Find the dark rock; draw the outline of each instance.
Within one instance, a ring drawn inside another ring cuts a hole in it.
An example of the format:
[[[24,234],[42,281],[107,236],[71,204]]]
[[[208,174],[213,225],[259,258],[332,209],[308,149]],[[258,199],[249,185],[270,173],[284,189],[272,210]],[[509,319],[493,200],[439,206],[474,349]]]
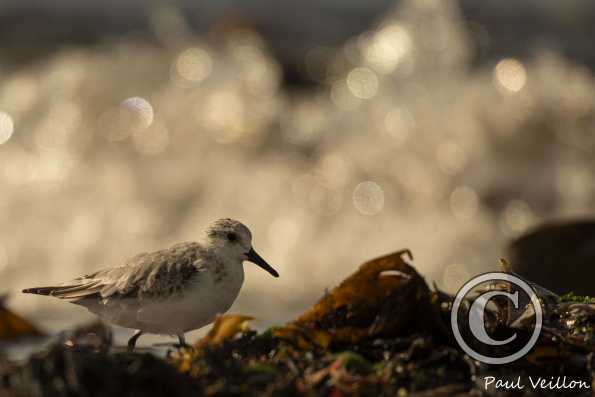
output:
[[[41,397],[74,396],[186,396],[197,393],[190,379],[180,374],[164,360],[149,354],[118,353],[110,355],[102,353],[95,353],[88,349],[67,347],[57,344],[44,353],[33,355],[28,362],[7,377],[7,383],[17,396]]]
[[[544,224],[511,242],[508,249],[512,270],[531,281],[560,294],[571,292],[580,295],[595,295],[595,220],[580,220],[565,222]]]
[[[82,347],[93,350],[95,352],[107,352],[112,345],[113,337],[111,329],[100,321],[97,321],[89,324],[80,326],[69,332],[66,332],[63,337],[63,343],[69,347]]]

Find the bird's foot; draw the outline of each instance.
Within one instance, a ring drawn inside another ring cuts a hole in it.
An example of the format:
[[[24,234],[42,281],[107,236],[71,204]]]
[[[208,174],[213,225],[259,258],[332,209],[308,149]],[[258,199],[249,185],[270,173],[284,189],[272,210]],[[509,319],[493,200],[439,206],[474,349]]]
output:
[[[141,330],[137,330],[134,334],[129,340],[127,346],[128,353],[129,352],[133,352],[135,348],[136,343],[138,339],[143,333]]]
[[[191,348],[191,345],[187,344],[185,338],[184,334],[177,334],[178,339],[179,343],[173,345],[177,348],[179,349],[184,348]]]

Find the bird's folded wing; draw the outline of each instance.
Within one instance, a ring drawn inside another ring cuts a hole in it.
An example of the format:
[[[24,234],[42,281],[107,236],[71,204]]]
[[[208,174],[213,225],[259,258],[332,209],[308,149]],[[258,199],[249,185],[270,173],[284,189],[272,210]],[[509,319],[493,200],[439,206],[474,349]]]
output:
[[[114,297],[136,297],[151,296],[156,297],[174,293],[182,288],[184,284],[205,270],[200,259],[200,246],[196,243],[181,243],[164,250],[138,255],[128,260],[124,265],[99,271],[76,279],[57,287],[46,287],[48,294],[63,299],[74,300],[74,301],[92,297],[107,299]]]

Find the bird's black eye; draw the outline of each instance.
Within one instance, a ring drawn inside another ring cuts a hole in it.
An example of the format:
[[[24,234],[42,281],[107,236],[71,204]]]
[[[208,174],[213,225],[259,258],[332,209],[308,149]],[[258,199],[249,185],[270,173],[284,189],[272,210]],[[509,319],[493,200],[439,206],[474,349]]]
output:
[[[227,239],[231,242],[233,242],[237,241],[238,238],[236,233],[230,232],[226,234]]]

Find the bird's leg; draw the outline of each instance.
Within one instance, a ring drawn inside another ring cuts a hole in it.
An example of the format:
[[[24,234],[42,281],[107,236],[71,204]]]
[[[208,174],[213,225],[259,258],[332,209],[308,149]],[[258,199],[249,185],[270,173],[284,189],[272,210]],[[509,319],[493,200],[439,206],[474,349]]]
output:
[[[186,342],[185,337],[186,336],[182,333],[177,334],[177,335],[179,342],[179,347],[189,347],[189,346]]]
[[[138,339],[143,333],[143,331],[141,330],[136,330],[133,336],[129,339],[128,344],[128,351],[131,352],[134,350],[136,343]]]

